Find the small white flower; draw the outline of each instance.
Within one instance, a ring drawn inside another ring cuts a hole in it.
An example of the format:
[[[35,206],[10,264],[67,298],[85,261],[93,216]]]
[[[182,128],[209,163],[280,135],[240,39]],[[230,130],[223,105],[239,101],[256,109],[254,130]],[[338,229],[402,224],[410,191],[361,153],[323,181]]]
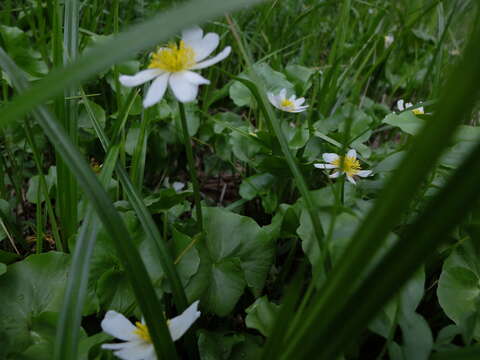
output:
[[[404,100],[402,99],[401,99],[397,101],[397,107],[400,112],[402,112],[407,109],[413,106],[413,104],[408,102],[404,104]],[[410,110],[416,115],[420,115],[425,114],[423,106]]]
[[[367,170],[361,170],[361,166],[359,161],[357,160],[356,151],[352,149],[348,151],[346,156],[342,162],[342,157],[337,154],[333,153],[326,153],[322,154],[323,160],[327,163],[320,163],[314,164],[315,167],[321,169],[337,169],[328,177],[332,178],[336,178],[345,173],[347,178],[351,183],[356,184],[354,176],[367,177],[371,175],[373,171]]]
[[[124,316],[117,312],[110,310],[106,314],[101,323],[103,331],[125,342],[119,343],[103,344],[102,349],[114,350],[114,355],[123,360],[155,360],[157,359],[147,326],[143,322],[138,322],[134,325]],[[172,340],[176,341],[187,331],[200,315],[198,308],[199,301],[194,301],[182,314],[167,321],[168,326]]]
[[[305,102],[305,98],[301,98],[297,99],[295,95],[293,95],[289,98],[286,97],[287,91],[286,89],[282,89],[277,96],[270,92],[267,93],[269,100],[273,106],[283,111],[294,113],[304,112],[308,107],[308,105],[301,106]]]
[[[220,53],[208,59],[205,59],[219,46],[219,35],[215,33],[208,33],[203,37],[203,30],[197,27],[182,31],[182,39],[179,45],[174,43],[164,47],[159,48],[156,52],[151,54],[151,59],[148,69],[139,72],[132,76],[121,75],[119,78],[120,83],[127,87],[134,87],[155,79],[148,90],[143,102],[144,108],[149,107],[159,102],[163,97],[168,85],[177,99],[183,103],[190,102],[196,99],[199,85],[211,83],[211,82],[192,70],[199,70],[215,64],[226,58],[230,54],[231,50],[230,46],[225,47]]]
[[[172,183],[172,188],[176,191],[174,192],[179,192],[185,187],[185,183],[180,182],[176,181]]]
[[[384,36],[384,44],[385,48],[387,48],[391,46],[394,41],[394,36],[391,34],[387,34],[389,35]]]

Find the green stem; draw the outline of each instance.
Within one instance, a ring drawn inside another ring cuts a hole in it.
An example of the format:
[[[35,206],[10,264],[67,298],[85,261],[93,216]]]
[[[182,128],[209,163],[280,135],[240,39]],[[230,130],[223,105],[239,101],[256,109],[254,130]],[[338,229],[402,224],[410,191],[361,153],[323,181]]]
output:
[[[193,155],[193,151],[187,125],[185,109],[184,104],[178,101],[181,122],[182,126],[185,149],[186,149],[187,158],[190,176],[193,185],[194,197],[196,212],[196,216],[198,225],[201,232],[203,232],[203,221],[201,205],[201,199],[198,180]]]

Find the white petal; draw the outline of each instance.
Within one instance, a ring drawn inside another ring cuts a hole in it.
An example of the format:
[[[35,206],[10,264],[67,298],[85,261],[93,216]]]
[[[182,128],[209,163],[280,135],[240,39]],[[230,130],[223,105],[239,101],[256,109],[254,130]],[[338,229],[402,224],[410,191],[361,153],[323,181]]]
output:
[[[355,180],[351,176],[347,175],[347,177],[348,181],[352,183],[352,184],[356,184]]]
[[[334,161],[339,159],[339,155],[338,155],[334,153],[323,153],[322,156],[323,160],[328,163],[332,163]]]
[[[405,106],[405,108],[409,108],[413,106],[413,104],[411,103],[406,103]]]
[[[219,35],[215,33],[207,33],[203,39],[187,44],[192,47],[195,53],[195,61],[197,62],[202,60],[206,58],[218,47],[219,43]]]
[[[329,178],[337,178],[339,177],[341,173],[340,172],[336,172],[334,173],[330,175],[329,174]]]
[[[122,343],[118,343],[102,344],[101,347],[103,349],[112,350],[116,350],[124,348],[126,345],[128,348],[130,342],[124,342]]]
[[[397,101],[397,107],[399,111],[404,111],[405,107],[404,106],[404,101],[405,100],[401,99]]]
[[[126,317],[119,313],[115,311],[109,310],[106,314],[104,318],[101,323],[103,331],[121,340],[128,341],[136,339],[137,337],[134,333],[136,328]]]
[[[210,80],[206,79],[197,73],[190,71],[185,71],[184,70],[183,75],[190,83],[197,85],[210,84]]]
[[[198,85],[191,83],[187,78],[183,71],[178,73],[174,73],[170,76],[169,81],[170,86],[175,96],[179,101],[184,103],[194,101],[198,93]]]
[[[232,47],[228,46],[225,48],[219,53],[215,56],[202,62],[198,63],[191,68],[193,70],[202,69],[208,67],[217,63],[223,60],[224,59],[229,55],[231,51],[231,48]]]
[[[357,171],[359,172],[355,174],[359,176],[362,177],[367,177],[371,175],[372,173],[372,171],[370,170],[359,170],[361,171]]]
[[[171,319],[168,324],[172,340],[175,341],[179,339],[191,326],[198,318],[202,314],[198,310],[199,301],[198,300],[193,303],[180,315]]]
[[[357,156],[356,151],[355,149],[350,149],[347,153],[347,157],[351,158],[356,159]]]
[[[143,342],[129,342],[127,346],[119,350],[114,351],[114,355],[124,360],[142,360],[146,359],[150,357],[154,351],[153,345]]]
[[[196,42],[201,41],[201,40],[203,36],[203,31],[200,27],[196,26],[194,26],[194,27],[186,29],[182,31],[182,39],[187,45],[192,46],[191,44]]]
[[[316,163],[318,164],[314,164],[315,169],[316,168],[323,169],[333,169],[338,167],[336,165],[328,164]]]
[[[289,111],[293,113],[299,113],[304,111],[309,107],[307,106],[301,106],[290,110]]]
[[[268,92],[267,94],[268,100],[269,98],[270,103],[276,107],[278,106],[278,103],[277,98],[272,92]]]
[[[161,75],[164,71],[157,69],[149,69],[138,72],[137,74],[136,74],[132,76],[125,75],[121,75],[119,78],[119,82],[124,86],[128,87],[132,87],[140,85],[151,80],[156,77]]]
[[[282,99],[286,99],[286,95],[287,91],[284,87],[279,93],[279,97]]]
[[[295,104],[298,108],[299,107],[305,102],[305,99],[306,98],[302,97],[296,100],[295,99]]]
[[[159,102],[163,97],[165,93],[168,83],[168,79],[170,75],[169,73],[165,73],[154,80],[148,90],[142,105],[146,108],[151,106]]]

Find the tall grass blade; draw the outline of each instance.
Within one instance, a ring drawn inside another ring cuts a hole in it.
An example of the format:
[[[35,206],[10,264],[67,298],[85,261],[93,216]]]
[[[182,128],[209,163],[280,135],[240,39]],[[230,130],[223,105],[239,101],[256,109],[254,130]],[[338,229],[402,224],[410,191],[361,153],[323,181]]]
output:
[[[464,57],[457,66],[445,85],[443,95],[433,118],[425,124],[421,132],[414,138],[410,149],[381,192],[375,205],[366,217],[354,236],[347,252],[342,256],[321,292],[319,299],[304,319],[303,323],[295,332],[295,337],[291,340],[289,348],[285,354],[285,358],[292,355],[307,354],[317,347],[320,341],[327,343],[331,340],[327,333],[339,311],[345,311],[345,305],[359,285],[362,273],[367,269],[372,259],[383,244],[387,235],[397,223],[401,216],[408,208],[419,187],[434,166],[436,161],[448,145],[457,127],[465,116],[469,115],[479,91],[480,71],[478,64],[480,60],[480,50],[477,45],[480,40],[480,28],[476,28],[465,51]],[[396,258],[391,266],[404,259]],[[418,243],[418,250],[421,251],[422,244]],[[395,287],[399,287],[401,283],[394,283]],[[382,290],[375,286],[376,292]],[[466,186],[466,192],[471,190]],[[449,91],[456,88],[455,92]]]
[[[33,112],[35,119],[41,126],[51,142],[62,154],[66,163],[75,174],[79,183],[106,229],[110,234],[117,249],[118,255],[125,267],[126,273],[146,322],[157,354],[163,358],[176,359],[177,355],[164,317],[161,311],[161,307],[144,265],[134,245],[125,225],[102,186],[80,153],[74,146],[64,131],[50,112],[43,106],[38,106]],[[18,68],[4,51],[0,47],[0,66],[11,78],[17,92],[24,92],[28,87],[26,80]]]
[[[18,120],[36,105],[40,104],[53,97],[58,95],[69,86],[74,86],[100,72],[107,69],[115,63],[129,58],[140,52],[156,45],[161,41],[165,41],[183,29],[194,24],[199,24],[211,18],[236,9],[243,8],[248,5],[260,2],[262,0],[197,0],[178,6],[115,36],[114,38],[94,47],[75,61],[62,69],[56,69],[43,79],[39,81],[23,94],[18,96],[3,108],[0,126],[5,125],[12,121]]]

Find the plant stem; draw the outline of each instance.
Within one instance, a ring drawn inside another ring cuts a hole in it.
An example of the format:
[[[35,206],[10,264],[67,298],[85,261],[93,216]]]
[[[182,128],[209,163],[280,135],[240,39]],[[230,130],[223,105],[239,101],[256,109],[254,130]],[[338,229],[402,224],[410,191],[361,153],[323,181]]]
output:
[[[186,118],[185,108],[182,102],[178,102],[181,122],[182,126],[183,134],[183,138],[186,151],[189,170],[191,180],[193,185],[194,197],[196,212],[197,223],[201,232],[203,232],[203,221],[201,205],[201,199],[198,180],[194,161],[193,156],[193,151],[188,130]]]

